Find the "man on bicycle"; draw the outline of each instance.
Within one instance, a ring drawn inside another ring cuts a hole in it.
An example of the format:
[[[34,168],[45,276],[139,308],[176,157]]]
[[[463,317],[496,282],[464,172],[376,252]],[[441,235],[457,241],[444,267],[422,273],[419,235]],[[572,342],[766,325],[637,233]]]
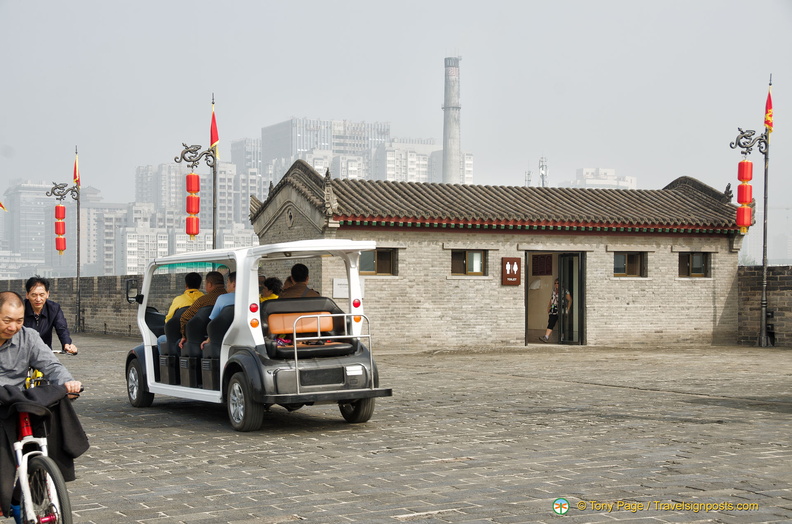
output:
[[[81,383],[75,380],[72,376],[54,355],[51,349],[44,343],[36,330],[23,326],[25,310],[21,297],[15,291],[0,292],[0,392],[3,398],[15,396],[13,392],[24,388],[28,373],[31,368],[39,370],[50,384],[64,386],[68,394],[78,395],[81,389]],[[19,504],[20,497],[19,488],[13,488],[14,482],[13,474],[3,477],[0,481],[0,506],[4,515],[13,516],[15,522],[20,523],[22,519]],[[13,471],[12,451],[4,448],[0,453],[1,470],[8,472]],[[2,441],[6,444],[0,447],[7,448],[12,439],[8,434],[8,428],[3,427]],[[73,480],[73,466],[70,468],[67,480]],[[83,446],[87,450],[87,439]],[[62,462],[68,468],[69,462]]]
[[[63,385],[69,394],[79,394],[82,384],[76,380],[53,354],[51,349],[45,345],[38,333],[32,328],[23,327],[25,309],[21,298],[15,291],[0,292],[0,386],[16,386],[23,389],[30,367],[42,372],[45,379],[52,384]]]

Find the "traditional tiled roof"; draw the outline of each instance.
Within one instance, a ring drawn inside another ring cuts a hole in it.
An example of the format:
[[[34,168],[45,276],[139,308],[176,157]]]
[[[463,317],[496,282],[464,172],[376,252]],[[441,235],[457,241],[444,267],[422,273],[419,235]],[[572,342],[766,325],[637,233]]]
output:
[[[306,163],[297,161],[271,193],[270,198],[284,185],[292,186],[328,216],[344,225],[385,226],[434,226],[471,228],[548,229],[707,232],[727,233],[737,229],[735,206],[729,202],[731,197],[689,177],[682,177],[660,190],[591,189],[469,185],[337,179],[319,175]]]

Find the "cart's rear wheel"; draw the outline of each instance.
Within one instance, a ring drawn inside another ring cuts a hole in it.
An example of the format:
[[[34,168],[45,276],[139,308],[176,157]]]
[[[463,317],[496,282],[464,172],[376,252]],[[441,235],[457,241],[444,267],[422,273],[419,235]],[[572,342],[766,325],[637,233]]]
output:
[[[375,402],[375,398],[372,397],[349,401],[343,401],[339,402],[339,408],[342,415],[347,422],[354,423],[360,423],[368,421],[372,416],[374,412]]]
[[[249,385],[244,372],[238,372],[234,374],[229,382],[226,395],[227,410],[232,427],[236,430],[241,432],[258,430],[262,424],[265,409],[263,405],[253,400]]]

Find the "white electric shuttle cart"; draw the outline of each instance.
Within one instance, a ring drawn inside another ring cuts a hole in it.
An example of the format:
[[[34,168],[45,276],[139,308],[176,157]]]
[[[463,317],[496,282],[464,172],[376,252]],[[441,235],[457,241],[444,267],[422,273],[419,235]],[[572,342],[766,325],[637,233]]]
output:
[[[375,242],[326,239],[300,241],[235,249],[222,249],[168,256],[154,260],[148,265],[141,286],[134,280],[127,281],[127,301],[139,303],[137,321],[144,343],[127,353],[125,369],[129,402],[136,407],[149,407],[157,394],[227,405],[231,425],[238,431],[256,430],[261,426],[265,410],[276,404],[293,411],[307,405],[337,403],[344,419],[354,423],[367,421],[372,416],[376,397],[392,396],[392,389],[379,388],[377,368],[372,355],[369,321],[364,312],[359,270],[360,252],[375,250]],[[291,264],[320,257],[333,257],[339,260],[338,275],[346,268],[346,282],[339,278],[339,289],[346,287],[344,308],[327,296],[267,300],[260,303],[258,281],[260,268],[277,267],[287,275]],[[209,322],[208,317],[211,307],[201,308],[185,326],[186,343],[179,347],[181,309],[165,324],[164,315],[174,297],[162,293],[164,279],[180,278],[192,271],[203,274],[218,269],[236,272],[235,302]],[[208,336],[209,341],[202,349],[201,344]]]

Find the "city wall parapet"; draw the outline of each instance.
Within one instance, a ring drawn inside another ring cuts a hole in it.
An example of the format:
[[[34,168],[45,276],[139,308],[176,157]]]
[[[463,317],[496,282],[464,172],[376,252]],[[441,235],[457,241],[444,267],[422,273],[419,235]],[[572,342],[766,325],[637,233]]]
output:
[[[135,279],[142,284],[142,276],[128,275],[122,276],[81,277],[81,330],[91,333],[128,336],[137,334],[136,313],[137,305],[128,303],[125,296],[127,280]],[[773,316],[768,321],[777,346],[792,346],[792,266],[770,266],[768,270],[767,284],[768,310]],[[760,326],[762,271],[762,266],[740,266],[738,272],[738,336],[734,343],[749,346],[757,344]],[[70,326],[74,326],[76,319],[76,278],[59,278],[51,280],[51,298],[60,304]],[[151,291],[153,303],[163,306],[159,309],[164,312],[173,297],[184,292],[183,276],[177,275],[159,275],[153,283]],[[12,290],[24,294],[24,280],[8,280],[0,282],[0,290]],[[488,340],[496,341],[496,334],[487,334]],[[436,340],[437,345],[445,344],[443,340]],[[676,329],[684,329],[683,325]]]

